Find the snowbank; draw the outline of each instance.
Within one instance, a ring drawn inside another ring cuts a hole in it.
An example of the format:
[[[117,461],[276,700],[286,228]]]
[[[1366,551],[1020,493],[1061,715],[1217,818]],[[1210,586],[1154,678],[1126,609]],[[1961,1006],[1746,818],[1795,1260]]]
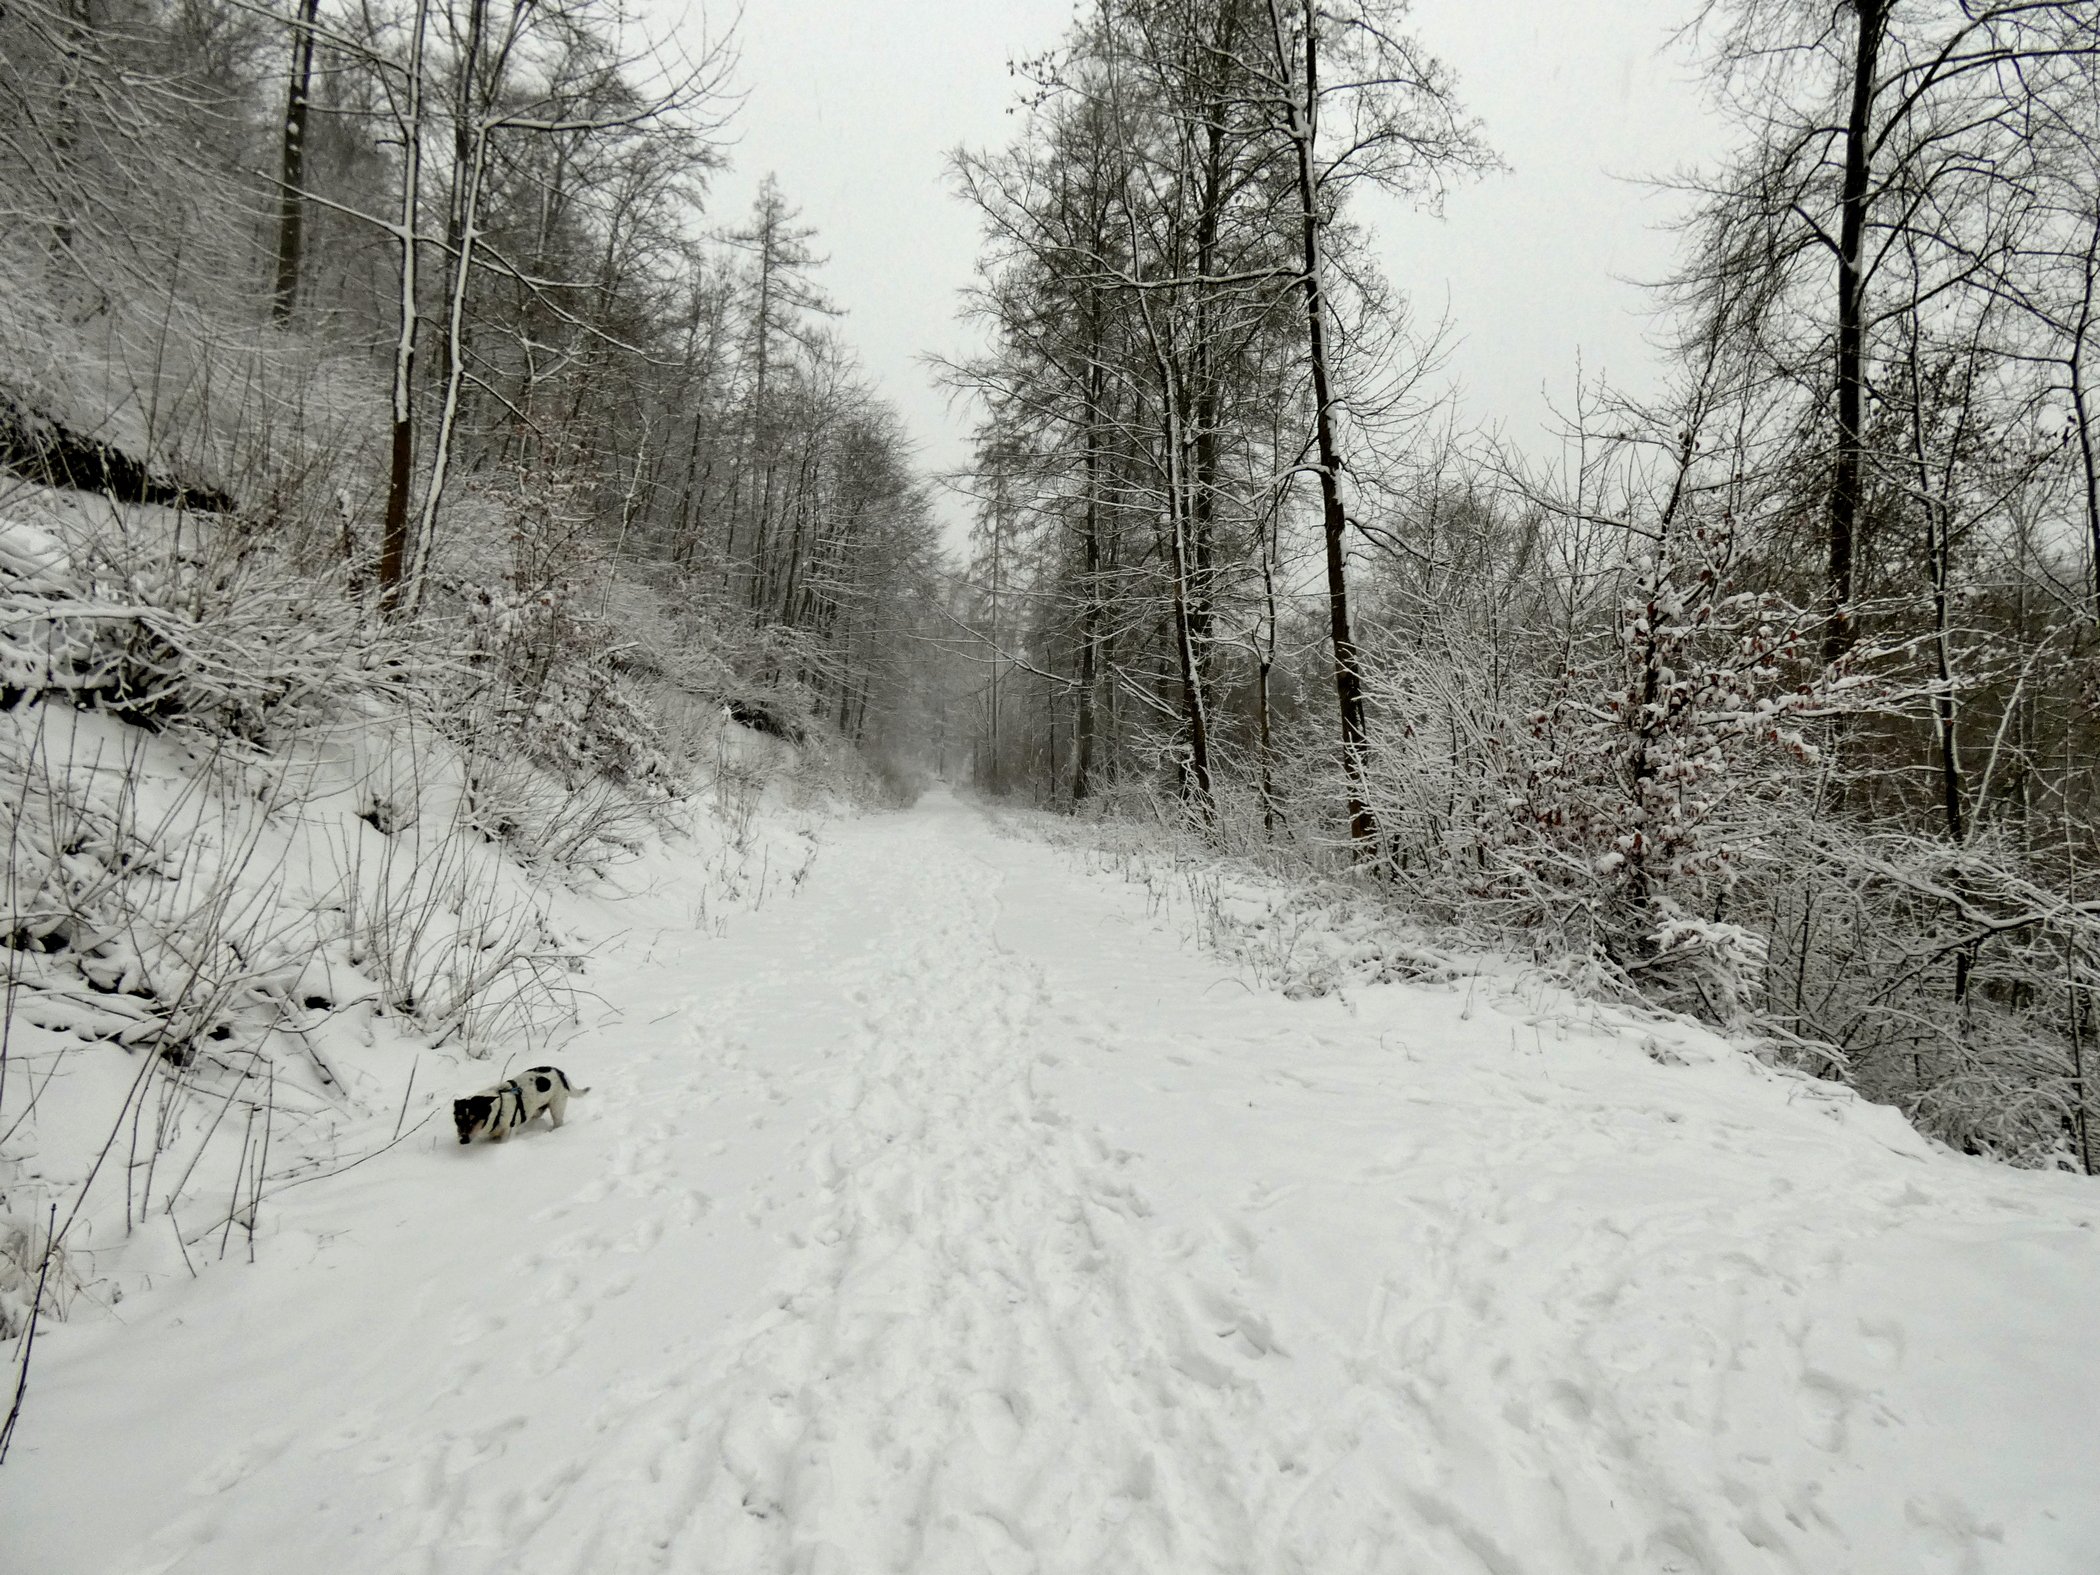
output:
[[[2085,1330],[2100,1287],[2100,1206],[2087,1182],[1949,1155],[1848,1091],[1773,1070],[1684,1024],[1630,1022],[1530,979],[1468,973],[1291,999],[1189,943],[1148,894],[934,792],[913,812],[836,826],[805,877],[714,931],[693,922],[704,858],[677,853],[625,896],[578,900],[603,996],[557,1058],[590,1091],[562,1128],[468,1151],[429,1130],[337,1179],[266,1203],[257,1266],[183,1281],[109,1321],[77,1319],[39,1357],[34,1423],[0,1478],[4,1551],[40,1571],[263,1571],[754,1572],[1451,1572],[1455,1575],[2085,1575],[2100,1528],[2100,1366]]]
[[[6,1024],[0,1062],[0,1336],[21,1332],[40,1272],[47,1316],[67,1317],[83,1302],[107,1306],[230,1255],[253,1256],[255,1233],[279,1193],[360,1162],[418,1129],[453,1092],[544,1056],[573,1026],[592,986],[588,959],[603,940],[577,917],[578,892],[644,879],[671,843],[702,872],[690,890],[698,924],[715,925],[803,871],[828,796],[794,751],[703,710],[683,716],[675,768],[640,720],[609,745],[604,718],[543,672],[529,696],[476,676],[441,643],[374,624],[336,582],[307,583],[222,530],[156,510],[116,510],[68,495],[14,493],[0,528],[0,789]]]

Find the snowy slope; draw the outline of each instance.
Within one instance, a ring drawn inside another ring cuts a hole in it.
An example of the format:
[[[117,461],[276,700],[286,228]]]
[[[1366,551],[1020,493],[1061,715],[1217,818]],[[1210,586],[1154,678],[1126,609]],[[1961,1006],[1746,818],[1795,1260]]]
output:
[[[677,869],[602,913],[604,1020],[561,1058],[587,1094],[564,1129],[465,1151],[432,1133],[266,1206],[258,1259],[125,1303],[122,1321],[46,1327],[22,1434],[0,1478],[0,1568],[64,1575],[110,1572],[1146,1571],[1673,1572],[2089,1572],[2100,1546],[2100,1356],[2086,1332],[2100,1300],[2100,1194],[2073,1178],[2011,1172],[1933,1151],[1885,1109],[1755,1066],[1690,1030],[1640,1028],[1559,996],[1484,982],[1382,988],[1304,1003],[1256,991],[1148,920],[1139,894],[938,794],[910,813],[838,826],[795,896],[701,930]]]

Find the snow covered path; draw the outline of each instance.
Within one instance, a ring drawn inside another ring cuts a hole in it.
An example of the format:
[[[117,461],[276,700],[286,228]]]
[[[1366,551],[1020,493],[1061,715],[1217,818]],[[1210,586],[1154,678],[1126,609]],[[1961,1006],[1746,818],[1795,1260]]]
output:
[[[2077,1575],[2100,1567],[2100,1191],[1935,1154],[1888,1112],[1748,1065],[1687,1030],[1649,1034],[1551,995],[1404,985],[1311,1003],[1254,993],[1145,917],[1143,896],[936,793],[913,812],[836,827],[802,890],[703,938],[675,889],[619,906],[654,915],[599,972],[618,1014],[559,1058],[591,1091],[563,1129],[463,1151],[436,1128],[340,1178],[283,1195],[254,1267],[223,1267],[47,1336],[17,1450],[0,1474],[0,1567],[56,1575],[426,1572],[1271,1572],[1558,1575],[1592,1571]]]

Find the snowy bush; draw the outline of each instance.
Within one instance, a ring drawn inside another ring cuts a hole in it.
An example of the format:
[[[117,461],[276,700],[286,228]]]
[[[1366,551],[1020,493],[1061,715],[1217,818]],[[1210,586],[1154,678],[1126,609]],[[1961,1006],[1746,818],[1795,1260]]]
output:
[[[0,699],[10,706],[47,700],[104,711],[155,732],[176,725],[265,746],[281,728],[296,728],[346,695],[371,694],[403,700],[442,664],[440,657],[383,632],[344,595],[342,579],[296,572],[238,523],[153,509],[122,509],[43,494],[0,512],[0,686]],[[19,517],[34,502],[43,502],[40,524]]]
[[[1607,614],[1584,621],[1541,652],[1546,669],[1511,662],[1478,633],[1451,619],[1411,652],[1385,654],[1372,672],[1373,730],[1368,792],[1387,838],[1392,880],[1433,912],[1489,921],[1500,934],[1527,938],[1536,957],[1589,959],[1625,990],[1725,1021],[1735,1020],[1758,989],[1765,945],[1729,915],[1743,868],[1759,857],[1763,814],[1795,794],[1815,752],[1800,723],[1819,697],[1798,675],[1802,616],[1773,597],[1729,590],[1733,538],[1725,522],[1680,523],[1626,569],[1626,589]]]
[[[105,1209],[129,1231],[153,1212],[196,1213],[201,1187],[255,1219],[272,1132],[285,1155],[306,1155],[374,1089],[356,1062],[379,1033],[452,1041],[470,1053],[533,1040],[573,1013],[577,945],[555,928],[542,886],[498,844],[530,839],[549,864],[603,853],[610,826],[635,837],[634,792],[605,753],[570,762],[576,785],[505,739],[477,735],[473,662],[441,619],[403,627],[376,620],[338,577],[315,576],[237,524],[99,504],[17,490],[0,547],[7,691],[0,715],[0,894],[8,1026],[0,1050],[0,1144],[41,1131],[44,1179],[20,1185],[0,1166],[0,1214],[62,1197],[61,1241],[76,1243]],[[19,1266],[1,1273],[0,1303],[19,1313]],[[107,1100],[46,1097],[54,1082]],[[75,1224],[90,1195],[107,1200]]]
[[[1759,1019],[1782,1029],[1788,1058],[1825,1075],[1837,1070],[1869,1096],[1900,1107],[1924,1129],[1960,1148],[2028,1163],[2082,1166],[2092,1135],[2082,1117],[2082,1095],[2092,1077],[2093,1025],[2086,990],[2067,1003],[2066,964],[2087,974],[2100,957],[2100,914],[2033,880],[2017,849],[1983,836],[1959,848],[1931,835],[1864,834],[1844,820],[1804,821],[1781,832],[1765,897],[1771,959]]]

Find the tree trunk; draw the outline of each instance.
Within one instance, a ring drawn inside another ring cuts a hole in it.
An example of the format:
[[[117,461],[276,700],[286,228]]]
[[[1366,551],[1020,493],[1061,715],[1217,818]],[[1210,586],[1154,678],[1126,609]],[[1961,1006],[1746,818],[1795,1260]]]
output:
[[[691,422],[675,530],[676,538],[672,548],[673,561],[683,568],[691,567],[694,545],[692,523],[696,487],[699,480],[698,459],[703,417],[696,411]]]
[[[446,254],[458,261],[478,205],[486,131],[479,124],[475,88],[480,66],[488,0],[468,0],[468,36],[457,67],[453,111],[453,164],[446,225]],[[438,364],[450,366],[455,359],[456,339],[464,330],[463,322],[450,314],[439,326]]]
[[[1274,775],[1274,750],[1272,732],[1271,680],[1276,656],[1278,621],[1275,575],[1276,543],[1279,510],[1272,509],[1262,536],[1263,638],[1250,642],[1255,645],[1258,767],[1265,839],[1273,840],[1279,820]]]
[[[422,61],[428,17],[428,0],[417,0],[413,20],[402,126],[404,144],[400,220],[397,235],[400,251],[399,280],[399,323],[393,376],[390,468],[378,578],[382,605],[390,609],[399,605],[410,547],[408,517],[413,471],[413,378],[418,322],[417,295],[417,226],[422,148]]]
[[[763,471],[763,489],[755,482],[752,488],[754,544],[752,550],[754,599],[757,566],[762,557],[765,541],[765,512],[769,503],[771,476],[770,449],[765,428],[769,358],[771,298],[775,257],[777,217],[769,208],[758,231],[759,287],[756,321],[755,374],[750,406],[750,465]],[[724,567],[726,573],[735,573],[732,565]],[[732,537],[736,530],[732,519]]]
[[[1838,443],[1828,507],[1827,615],[1823,643],[1824,662],[1839,661],[1855,637],[1852,610],[1857,522],[1863,490],[1865,458],[1863,431],[1865,361],[1863,245],[1870,199],[1872,124],[1879,51],[1887,26],[1890,0],[1857,0],[1858,30],[1842,179],[1837,289],[1836,388]]]
[[[1185,724],[1189,731],[1189,754],[1183,788],[1204,825],[1213,824],[1216,817],[1209,755],[1208,718],[1195,612],[1192,607],[1192,574],[1189,536],[1191,505],[1185,434],[1170,369],[1162,359],[1161,366],[1167,469],[1168,531],[1172,580],[1172,609]]]
[[[299,21],[295,35],[282,144],[280,193],[272,309],[272,319],[281,327],[289,322],[295,309],[303,244],[303,214],[304,144],[308,117],[318,0],[300,0]]]
[[[1214,99],[1205,102],[1204,148],[1196,234],[1197,283],[1194,300],[1192,478],[1189,514],[1191,533],[1190,619],[1196,660],[1206,665],[1212,643],[1213,552],[1219,465],[1220,373],[1214,333],[1210,279],[1216,265],[1220,228],[1227,199],[1224,138],[1227,107]],[[1215,59],[1229,60],[1237,47],[1238,4],[1225,4],[1219,17],[1220,34],[1212,48]]]
[[[428,559],[435,546],[437,519],[447,478],[464,376],[464,329],[466,300],[471,282],[480,194],[488,153],[488,128],[478,126],[473,134],[463,194],[458,200],[460,226],[453,251],[453,273],[443,340],[446,357],[446,378],[433,454],[432,468],[416,532],[405,600],[411,611],[418,599]]]
[[[1095,728],[1095,687],[1098,681],[1098,651],[1101,621],[1100,588],[1100,436],[1099,413],[1102,374],[1097,359],[1087,372],[1087,424],[1084,459],[1085,487],[1082,548],[1083,569],[1078,691],[1076,699],[1074,754],[1071,794],[1074,803],[1084,800],[1090,791]]]
[[[2083,498],[2087,526],[2092,586],[2092,611],[2095,621],[2100,623],[2100,456],[2096,456],[2088,394],[2085,382],[2085,346],[2093,325],[2096,287],[2100,287],[2100,211],[2095,211],[2087,237],[2078,315],[2067,356],[2068,392],[2072,405],[2084,481]]]
[[[1366,723],[1359,655],[1350,626],[1347,596],[1344,531],[1346,522],[1339,481],[1341,466],[1333,419],[1333,393],[1323,294],[1316,148],[1318,89],[1318,38],[1313,0],[1304,0],[1304,99],[1290,105],[1290,135],[1294,147],[1300,214],[1307,351],[1314,396],[1317,470],[1321,499],[1330,631],[1346,784],[1346,811],[1354,856],[1363,861],[1375,856],[1378,825],[1364,797]]]
[[[1963,770],[1957,734],[1957,718],[1953,682],[1953,659],[1950,618],[1951,553],[1944,507],[1936,503],[1925,505],[1934,613],[1935,698],[1934,715],[1939,754],[1943,809],[1948,837],[1957,845],[1966,841]]]
[[[87,59],[88,39],[100,25],[91,0],[71,0],[62,8],[64,49],[56,103],[52,110],[53,131],[52,144],[58,158],[55,210],[52,232],[55,251],[69,251],[74,239],[74,182],[70,180],[72,157],[80,132],[79,101],[90,66]]]

